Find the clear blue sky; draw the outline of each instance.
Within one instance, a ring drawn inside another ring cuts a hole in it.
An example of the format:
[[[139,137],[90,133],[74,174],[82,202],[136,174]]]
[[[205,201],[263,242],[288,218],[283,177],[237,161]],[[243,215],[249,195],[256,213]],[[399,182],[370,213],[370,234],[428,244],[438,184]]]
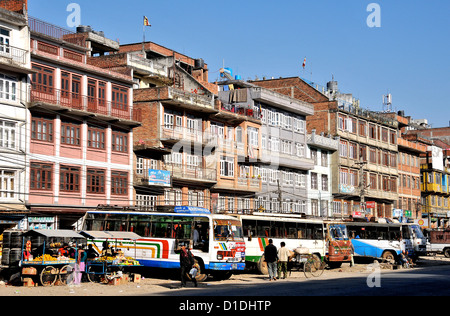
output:
[[[81,6],[81,24],[92,26],[95,31],[104,31],[106,36],[123,44],[141,42],[143,38],[143,15],[148,17],[152,26],[145,29],[146,39],[157,43],[194,58],[203,58],[210,69],[209,80],[213,81],[219,78],[219,70],[224,64],[244,79],[299,76],[324,86],[333,74],[342,93],[351,93],[361,101],[361,106],[374,111],[383,111],[382,98],[385,93],[392,93],[394,111],[404,110],[405,114],[417,119],[426,118],[433,127],[450,126],[450,102],[448,96],[450,88],[450,0],[426,0],[319,0],[315,1],[295,0],[270,1],[266,0],[230,0],[226,1],[206,0],[121,0],[29,0],[29,15],[69,29],[66,22],[70,13],[65,10],[72,1]],[[371,12],[366,10],[370,3],[380,4],[381,27],[369,28],[366,21]],[[301,67],[305,56],[307,60],[306,70]]]

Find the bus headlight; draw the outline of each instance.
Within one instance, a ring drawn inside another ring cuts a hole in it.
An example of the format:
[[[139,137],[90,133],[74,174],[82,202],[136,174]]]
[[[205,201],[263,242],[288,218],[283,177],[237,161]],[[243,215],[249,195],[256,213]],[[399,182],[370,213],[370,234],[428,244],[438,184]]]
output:
[[[217,255],[217,259],[219,260],[223,260],[223,255],[218,253]]]

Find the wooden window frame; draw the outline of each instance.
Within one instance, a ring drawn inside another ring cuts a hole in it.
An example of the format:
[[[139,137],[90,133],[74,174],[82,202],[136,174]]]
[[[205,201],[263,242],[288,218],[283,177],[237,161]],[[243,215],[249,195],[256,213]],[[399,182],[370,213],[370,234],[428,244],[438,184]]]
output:
[[[32,190],[51,191],[53,187],[53,165],[44,163],[36,162],[31,162],[30,167],[30,189]]]

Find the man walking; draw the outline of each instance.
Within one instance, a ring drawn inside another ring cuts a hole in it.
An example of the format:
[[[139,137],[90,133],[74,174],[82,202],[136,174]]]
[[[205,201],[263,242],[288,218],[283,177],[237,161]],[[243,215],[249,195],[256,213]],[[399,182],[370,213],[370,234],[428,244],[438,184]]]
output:
[[[273,245],[273,240],[269,238],[269,245],[267,245],[264,251],[264,256],[268,266],[269,277],[269,281],[276,280],[277,280],[276,276],[277,272],[277,261],[278,259],[277,254],[277,250],[276,246]]]
[[[185,287],[186,285],[186,279],[187,275],[194,264],[195,263],[194,258],[190,250],[186,249],[186,245],[182,244],[180,250],[176,250],[175,253],[179,253],[180,255],[181,280],[181,287]],[[193,277],[191,278],[193,282],[195,287],[197,287],[197,280]]]
[[[287,265],[289,260],[290,252],[285,246],[285,242],[281,242],[281,246],[279,250],[278,251],[278,257],[279,261],[278,266],[278,277],[281,278],[281,272],[283,272],[283,279],[286,279],[287,277]]]

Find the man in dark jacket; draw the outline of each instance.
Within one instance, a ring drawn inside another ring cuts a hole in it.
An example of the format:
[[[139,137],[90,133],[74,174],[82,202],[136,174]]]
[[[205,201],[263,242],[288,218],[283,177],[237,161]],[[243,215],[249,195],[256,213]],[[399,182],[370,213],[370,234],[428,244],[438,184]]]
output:
[[[269,244],[265,248],[264,254],[265,260],[267,263],[269,275],[269,281],[276,280],[278,279],[276,277],[277,273],[277,262],[278,258],[277,254],[277,250],[276,246],[273,245],[273,240],[269,238]]]
[[[186,285],[186,279],[187,275],[194,264],[195,263],[194,258],[190,250],[186,248],[185,244],[182,244],[180,250],[175,251],[175,252],[180,254],[180,258],[181,278],[181,287],[185,287]],[[197,281],[194,276],[193,278],[192,276],[192,280],[193,282],[195,287],[197,287]]]

